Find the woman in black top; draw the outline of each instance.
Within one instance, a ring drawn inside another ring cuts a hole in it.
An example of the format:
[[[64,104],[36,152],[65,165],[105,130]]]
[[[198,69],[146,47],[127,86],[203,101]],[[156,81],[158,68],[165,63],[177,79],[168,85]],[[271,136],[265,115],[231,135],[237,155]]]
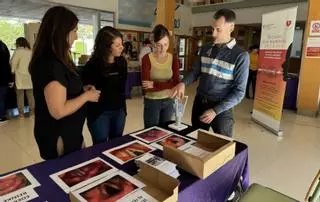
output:
[[[10,62],[9,64],[10,57],[10,53],[5,43],[3,43],[0,39],[0,125],[3,123],[7,122],[6,118],[5,117],[6,113],[5,104],[6,99],[9,85],[13,86],[12,85],[13,79],[11,73]]]
[[[77,38],[77,27],[78,19],[73,12],[63,7],[58,6],[49,9],[43,17],[37,38],[34,47],[34,52],[30,64],[30,71],[32,79],[35,101],[35,123],[34,130],[35,136],[40,152],[42,159],[51,159],[64,155],[82,148],[83,142],[82,130],[85,119],[85,103],[89,101],[94,102],[98,101],[100,93],[92,87],[84,89],[80,76],[76,73],[75,66],[70,56],[70,49],[73,43]]]
[[[83,76],[84,84],[94,85],[96,89],[101,90],[101,96],[98,103],[90,103],[88,106],[88,118],[87,116],[88,127],[91,133],[93,141],[93,144],[104,142],[122,135],[124,129],[126,114],[125,87],[127,76],[127,64],[125,58],[121,56],[123,49],[121,32],[108,26],[101,29],[98,34],[95,41],[94,51],[91,58],[85,66],[84,69]]]

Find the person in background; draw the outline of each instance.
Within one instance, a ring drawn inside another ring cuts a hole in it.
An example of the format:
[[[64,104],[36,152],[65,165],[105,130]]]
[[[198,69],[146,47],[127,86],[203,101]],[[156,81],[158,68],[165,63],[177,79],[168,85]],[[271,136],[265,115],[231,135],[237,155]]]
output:
[[[156,44],[156,51],[148,54],[143,57],[142,62],[142,67],[141,71],[143,88],[145,92],[144,105],[144,122],[145,128],[158,125],[162,125],[171,120],[173,113],[173,101],[170,97],[170,91],[173,87],[179,83],[179,61],[177,57],[167,52],[169,45],[169,34],[168,30],[165,26],[161,25],[157,25],[153,31],[154,37],[154,41]]]
[[[193,66],[193,70],[172,90],[172,97],[176,97],[183,98],[186,86],[192,83],[200,78],[200,80],[192,111],[192,126],[196,128],[201,128],[207,130],[211,127],[215,133],[231,137],[233,133],[234,118],[233,117],[233,108],[241,102],[245,95],[246,85],[248,77],[249,67],[249,57],[248,53],[240,48],[235,39],[231,37],[235,25],[236,15],[232,10],[226,9],[221,9],[215,13],[212,28],[212,32],[214,41],[202,47],[200,55],[196,60]]]
[[[143,42],[143,47],[140,52],[139,55],[139,63],[141,67],[142,61],[142,59],[145,55],[150,53],[151,51],[152,53],[152,44],[150,40],[149,39],[145,39]]]
[[[252,84],[252,92],[253,96],[252,98],[254,99],[255,94],[256,80],[258,67],[259,51],[259,47],[258,45],[254,45],[249,48],[250,55],[249,53],[250,59],[250,66],[248,80],[246,90],[246,98],[250,99],[250,84]]]
[[[73,12],[66,8],[61,6],[57,6],[49,9],[45,14],[42,20],[33,51],[33,53],[29,68],[31,75],[35,100],[35,121],[34,130],[35,138],[39,148],[40,154],[43,159],[51,159],[59,157],[81,149],[84,146],[82,133],[86,115],[85,103],[90,102],[97,102],[101,93],[90,86],[84,87],[80,77],[76,71],[76,67],[71,58],[70,51],[73,43],[77,38],[77,30],[78,18]]]
[[[92,56],[85,66],[83,74],[83,80],[84,84],[89,84],[95,86],[95,88],[101,90],[101,96],[98,103],[90,103],[88,106],[88,111],[87,124],[93,140],[93,144],[97,144],[103,142],[122,136],[125,124],[126,116],[125,86],[127,77],[127,63],[125,58],[121,54],[123,50],[123,45],[122,36],[120,32],[112,27],[106,26],[99,31],[95,40],[94,50]]]
[[[13,79],[11,74],[10,65],[9,60],[10,62],[10,53],[5,43],[0,40],[0,125],[1,125],[7,122],[5,104],[7,96],[8,88],[13,86]]]
[[[283,64],[282,63],[283,73],[283,81],[287,82],[286,81],[288,80],[289,76],[289,67],[291,54],[292,48],[292,43],[291,43],[288,48],[286,54],[285,60]]]
[[[123,47],[122,57],[123,55],[126,60],[127,61],[129,61],[129,59],[131,60],[133,46],[131,41],[127,41],[123,43],[124,49]]]
[[[24,92],[26,92],[27,100],[28,100],[30,116],[32,116],[34,112],[34,101],[31,76],[28,70],[29,64],[31,59],[32,53],[30,46],[27,40],[23,37],[19,37],[16,41],[16,50],[15,50],[11,59],[11,70],[14,75],[15,81],[17,100],[19,114],[19,118],[22,119],[24,118]]]

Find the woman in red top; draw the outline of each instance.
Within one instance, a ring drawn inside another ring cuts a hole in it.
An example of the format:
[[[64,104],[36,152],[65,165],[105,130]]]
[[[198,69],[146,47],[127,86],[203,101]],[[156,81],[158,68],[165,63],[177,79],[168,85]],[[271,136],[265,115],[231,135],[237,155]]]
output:
[[[178,58],[167,52],[169,45],[169,34],[168,30],[165,26],[161,25],[157,25],[153,31],[154,37],[154,41],[156,44],[156,48],[155,52],[150,53],[144,56],[142,60],[142,79],[143,89],[145,90],[144,107],[144,124],[146,128],[157,125],[162,125],[171,120],[173,113],[173,100],[169,97],[170,89],[179,83],[179,62]]]

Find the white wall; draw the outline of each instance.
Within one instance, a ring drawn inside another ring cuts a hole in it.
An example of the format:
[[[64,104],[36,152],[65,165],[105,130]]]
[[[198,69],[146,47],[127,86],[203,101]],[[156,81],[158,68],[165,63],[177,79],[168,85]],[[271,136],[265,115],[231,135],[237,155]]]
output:
[[[181,5],[181,7],[176,10],[175,17],[176,19],[180,19],[180,28],[175,28],[174,30],[175,34],[180,35],[187,35],[191,36],[192,34],[192,16],[191,7],[189,6]]]
[[[28,41],[30,45],[31,49],[32,48],[34,44],[40,27],[40,23],[27,23],[29,24],[24,24],[24,31],[25,37]]]
[[[237,24],[252,24],[261,23],[262,19],[262,14],[282,9],[291,7],[298,6],[297,22],[298,21],[305,21],[307,18],[308,7],[307,2],[301,2],[303,3],[284,4],[272,6],[259,7],[240,9],[236,9],[234,10],[237,16]],[[194,27],[201,26],[206,26],[211,25],[214,13],[215,12],[210,12],[206,13],[192,14],[192,24]]]
[[[94,9],[112,12],[115,12],[116,10],[117,2],[118,4],[117,0],[47,0],[47,1],[55,3],[63,4],[68,5]]]

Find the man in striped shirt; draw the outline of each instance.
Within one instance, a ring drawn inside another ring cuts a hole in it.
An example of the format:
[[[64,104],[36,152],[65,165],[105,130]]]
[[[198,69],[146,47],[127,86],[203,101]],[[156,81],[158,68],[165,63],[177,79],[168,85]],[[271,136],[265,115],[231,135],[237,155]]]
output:
[[[172,91],[172,97],[177,97],[181,98],[184,96],[185,86],[192,83],[200,78],[200,80],[192,111],[192,125],[197,128],[208,130],[211,126],[214,132],[220,134],[231,137],[234,123],[233,112],[234,107],[241,102],[245,94],[248,75],[249,63],[249,56],[247,52],[243,50],[236,44],[236,40],[230,36],[234,29],[236,16],[233,10],[223,9],[215,12],[212,28],[213,42],[202,47],[199,56],[193,65],[193,69]]]

